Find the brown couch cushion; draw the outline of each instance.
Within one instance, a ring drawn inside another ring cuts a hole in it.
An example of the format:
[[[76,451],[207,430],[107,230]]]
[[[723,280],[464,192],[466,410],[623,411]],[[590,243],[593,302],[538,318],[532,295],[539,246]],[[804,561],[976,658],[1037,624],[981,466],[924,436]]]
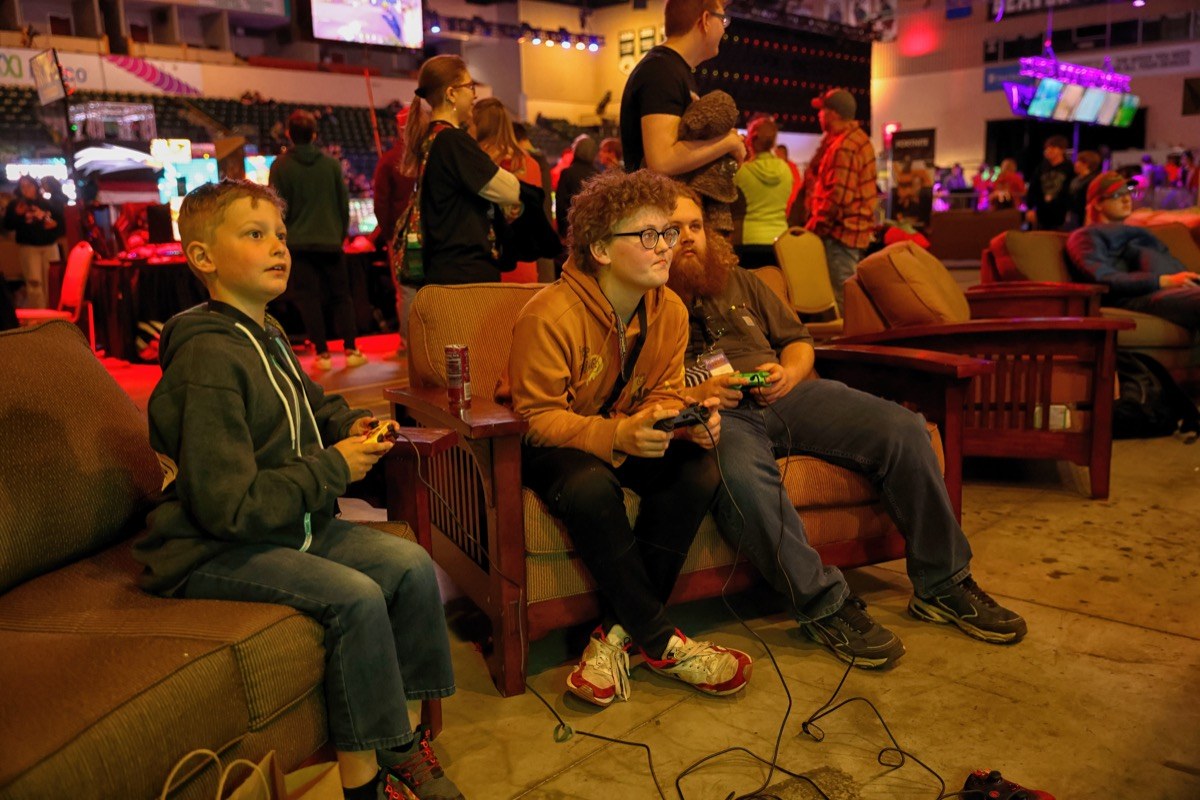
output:
[[[1174,257],[1184,264],[1187,270],[1200,273],[1200,249],[1187,226],[1177,222],[1149,225],[1145,229],[1163,242]]]
[[[470,368],[474,394],[491,398],[501,373],[506,369],[516,316],[528,300],[544,287],[538,284],[464,284],[460,285],[422,287],[413,303],[409,347],[409,377],[415,386],[444,386],[446,382],[444,345],[470,343]],[[477,291],[481,285],[489,286],[490,292]]]
[[[930,324],[963,322],[969,320],[969,309],[965,296],[945,267],[929,253],[911,242],[901,242],[889,246],[861,261],[856,269],[860,284],[888,325],[893,328]]]
[[[0,460],[0,593],[28,579],[122,539],[142,524],[145,501],[161,487],[161,473],[156,457],[149,446],[146,420],[90,351],[80,331],[68,322],[54,322],[0,333],[0,360],[5,375],[0,384],[0,428],[4,433],[3,456]]]
[[[115,769],[134,764],[146,773],[144,797],[153,795],[174,758],[196,747],[222,748],[249,730],[261,727],[321,683],[324,664],[321,629],[315,622],[287,607],[265,604],[161,599],[142,592],[134,583],[138,568],[124,543],[104,552],[28,581],[0,598],[0,685],[23,688],[7,695],[0,724],[0,787],[43,761],[58,760],[98,786],[104,781],[104,763]]]
[[[1027,280],[1043,282],[1068,282],[1072,280],[1065,253],[1066,234],[1048,231],[1011,231],[1004,236],[1005,246],[1017,269]]]

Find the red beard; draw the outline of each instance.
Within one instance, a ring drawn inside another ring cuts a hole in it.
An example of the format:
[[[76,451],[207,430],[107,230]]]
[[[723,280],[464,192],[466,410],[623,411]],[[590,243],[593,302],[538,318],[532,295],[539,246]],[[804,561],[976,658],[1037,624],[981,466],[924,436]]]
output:
[[[698,248],[691,252],[680,251],[672,261],[667,285],[689,304],[697,298],[710,298],[723,292],[728,282],[731,270],[737,266],[737,260],[732,248],[724,238],[714,234],[708,237],[708,246],[702,249]]]

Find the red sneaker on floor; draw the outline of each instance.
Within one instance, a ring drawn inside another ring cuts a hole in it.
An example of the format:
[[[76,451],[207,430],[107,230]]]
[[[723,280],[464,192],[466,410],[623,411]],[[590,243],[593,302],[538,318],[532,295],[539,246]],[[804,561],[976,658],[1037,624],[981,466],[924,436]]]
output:
[[[629,664],[627,651],[631,641],[620,625],[614,625],[607,635],[599,625],[592,634],[581,660],[567,677],[567,690],[586,701],[605,708],[617,698],[624,700],[628,698],[630,689],[628,680]]]
[[[707,694],[721,696],[734,694],[742,689],[748,683],[752,670],[752,659],[744,652],[717,646],[709,642],[692,640],[677,629],[662,659],[655,659],[646,654],[646,664],[657,673],[682,681]]]

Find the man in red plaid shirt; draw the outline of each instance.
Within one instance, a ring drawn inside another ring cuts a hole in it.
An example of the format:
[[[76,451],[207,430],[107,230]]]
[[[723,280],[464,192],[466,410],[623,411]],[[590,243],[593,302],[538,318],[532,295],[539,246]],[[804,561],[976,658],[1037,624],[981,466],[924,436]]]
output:
[[[844,89],[832,89],[813,100],[824,136],[805,175],[804,200],[807,213],[807,228],[820,236],[824,243],[831,281],[839,310],[843,309],[843,284],[852,275],[874,233],[878,193],[876,182],[876,156],[868,136],[855,119],[857,104],[852,95]]]

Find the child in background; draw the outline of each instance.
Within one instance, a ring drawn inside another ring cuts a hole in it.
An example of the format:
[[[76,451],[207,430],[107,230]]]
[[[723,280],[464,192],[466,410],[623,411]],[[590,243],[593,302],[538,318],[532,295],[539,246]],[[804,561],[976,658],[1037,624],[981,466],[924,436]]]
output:
[[[428,731],[412,724],[406,702],[449,696],[454,687],[443,608],[431,559],[418,544],[335,518],[337,498],[391,449],[391,443],[366,435],[378,424],[366,410],[352,410],[339,395],[327,395],[301,371],[286,339],[266,314],[266,304],[286,290],[290,267],[281,199],[270,189],[242,180],[198,187],[185,198],[178,219],[189,267],[205,285],[212,300],[168,320],[161,337],[162,376],[149,401],[151,445],[179,465],[178,477],[165,490],[133,552],[144,567],[142,588],[163,596],[275,603],[291,606],[325,627],[325,695],[330,733],[348,800],[402,794],[401,783],[422,800],[452,800],[463,797],[444,774],[430,746]]]

